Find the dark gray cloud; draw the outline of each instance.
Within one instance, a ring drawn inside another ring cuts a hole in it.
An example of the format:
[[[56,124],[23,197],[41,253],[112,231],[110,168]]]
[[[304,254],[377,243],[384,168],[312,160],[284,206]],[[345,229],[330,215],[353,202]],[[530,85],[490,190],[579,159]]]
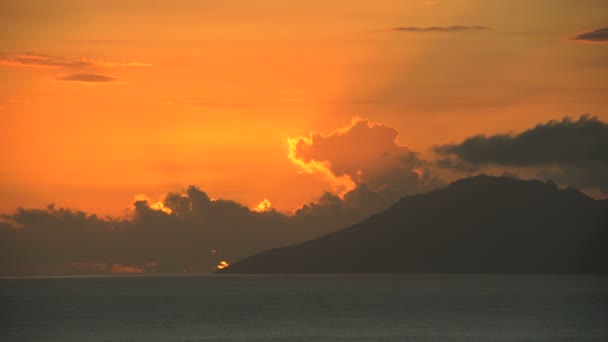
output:
[[[303,206],[292,215],[285,215],[272,210],[258,213],[231,200],[213,200],[197,187],[191,186],[182,191],[167,194],[161,204],[142,200],[134,201],[131,215],[123,219],[96,216],[80,211],[50,205],[43,209],[28,209],[18,208],[14,213],[0,216],[0,276],[15,275],[84,274],[158,272],[172,273],[193,272],[211,272],[223,260],[230,262],[267,249],[302,241],[325,234],[355,223],[391,204],[362,184],[341,198],[327,192],[315,202]]]
[[[600,121],[595,117],[588,115],[583,115],[576,122],[567,117],[561,121],[550,121],[545,124],[540,124],[519,134],[500,134],[491,136],[479,135],[465,139],[462,143],[438,146],[434,147],[435,152],[443,156],[454,155],[467,162],[476,164],[487,163],[515,166],[526,166],[553,163],[586,161],[590,160],[608,162],[608,124]]]
[[[119,81],[119,79],[115,77],[105,75],[97,74],[72,74],[70,75],[64,76],[57,78],[57,80],[64,81],[89,82],[87,83],[114,83]]]
[[[290,219],[299,226],[306,226],[310,229],[316,229],[313,227],[345,227],[360,221],[368,217],[385,209],[393,203],[392,193],[388,195],[381,191],[376,192],[369,189],[368,184],[358,184],[356,188],[345,194],[342,198],[332,193],[326,192],[315,201],[304,205],[297,209],[294,214]]]
[[[456,32],[467,31],[486,30],[490,28],[483,26],[472,26],[456,25],[454,26],[442,26],[420,27],[396,27],[391,29],[391,31],[406,32],[420,33],[441,32]]]
[[[608,27],[606,28],[602,28],[595,30],[587,32],[581,33],[570,38],[572,40],[601,43],[608,43]]]
[[[485,165],[493,165],[542,168],[538,175],[553,178],[563,184],[587,188],[596,186],[605,192],[608,187],[608,142],[608,124],[601,121],[596,117],[588,115],[583,115],[577,120],[566,118],[561,121],[552,121],[542,124],[518,134],[501,134],[489,136],[479,135],[465,139],[462,143],[437,146],[433,150],[441,156],[439,166],[444,168],[461,169],[466,168],[469,164],[471,169],[479,168]]]

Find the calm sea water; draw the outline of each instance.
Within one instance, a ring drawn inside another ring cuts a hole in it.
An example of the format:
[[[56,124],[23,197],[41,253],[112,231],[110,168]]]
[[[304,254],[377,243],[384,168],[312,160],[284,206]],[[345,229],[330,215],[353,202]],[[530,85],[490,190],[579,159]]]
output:
[[[312,275],[308,276],[164,276],[85,278],[0,279],[0,341],[334,341],[608,341],[608,276],[514,276],[471,275]]]

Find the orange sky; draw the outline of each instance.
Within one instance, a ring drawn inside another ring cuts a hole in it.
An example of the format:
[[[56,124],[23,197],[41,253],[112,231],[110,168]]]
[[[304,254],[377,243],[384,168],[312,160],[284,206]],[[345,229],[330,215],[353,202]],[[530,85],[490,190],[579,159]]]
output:
[[[195,183],[212,197],[233,199],[252,207],[267,197],[278,210],[290,211],[333,187],[322,175],[305,173],[287,157],[287,137],[307,136],[312,130],[327,133],[350,124],[354,116],[385,124],[399,131],[399,142],[431,159],[431,145],[457,142],[473,134],[519,131],[547,120],[590,113],[608,121],[608,44],[586,44],[568,40],[573,34],[607,26],[608,2],[601,0],[571,1],[530,0],[500,1],[465,0],[285,1],[160,1],[5,1],[0,2],[0,139],[4,142],[0,158],[0,212],[10,212],[17,206],[42,207],[51,202],[96,213],[119,215],[131,204],[134,195],[144,193],[153,199]],[[458,25],[472,28],[453,32],[397,32],[396,27],[448,27]]]

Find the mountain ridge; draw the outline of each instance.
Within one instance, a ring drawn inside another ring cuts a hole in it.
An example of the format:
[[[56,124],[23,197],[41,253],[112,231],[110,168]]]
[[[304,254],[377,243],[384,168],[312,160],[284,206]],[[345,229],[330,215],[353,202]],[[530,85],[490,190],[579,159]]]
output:
[[[608,201],[595,200],[574,188],[559,189],[552,181],[526,180],[481,175],[456,181],[443,188],[428,193],[406,196],[384,211],[356,224],[318,238],[282,248],[271,249],[236,262],[217,273],[425,273],[608,273],[608,254],[603,247],[608,241]]]

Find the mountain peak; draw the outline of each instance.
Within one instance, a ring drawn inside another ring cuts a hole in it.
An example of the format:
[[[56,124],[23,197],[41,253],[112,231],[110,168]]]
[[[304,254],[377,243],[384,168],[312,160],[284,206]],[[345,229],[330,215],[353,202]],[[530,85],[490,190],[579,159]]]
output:
[[[608,209],[606,201],[597,201],[574,189],[560,189],[551,181],[529,180],[479,175],[456,181],[444,188],[429,193],[404,197],[390,208],[357,224],[319,238],[288,247],[267,251],[232,264],[219,273],[460,273],[608,273],[608,252],[604,247],[608,241]]]

